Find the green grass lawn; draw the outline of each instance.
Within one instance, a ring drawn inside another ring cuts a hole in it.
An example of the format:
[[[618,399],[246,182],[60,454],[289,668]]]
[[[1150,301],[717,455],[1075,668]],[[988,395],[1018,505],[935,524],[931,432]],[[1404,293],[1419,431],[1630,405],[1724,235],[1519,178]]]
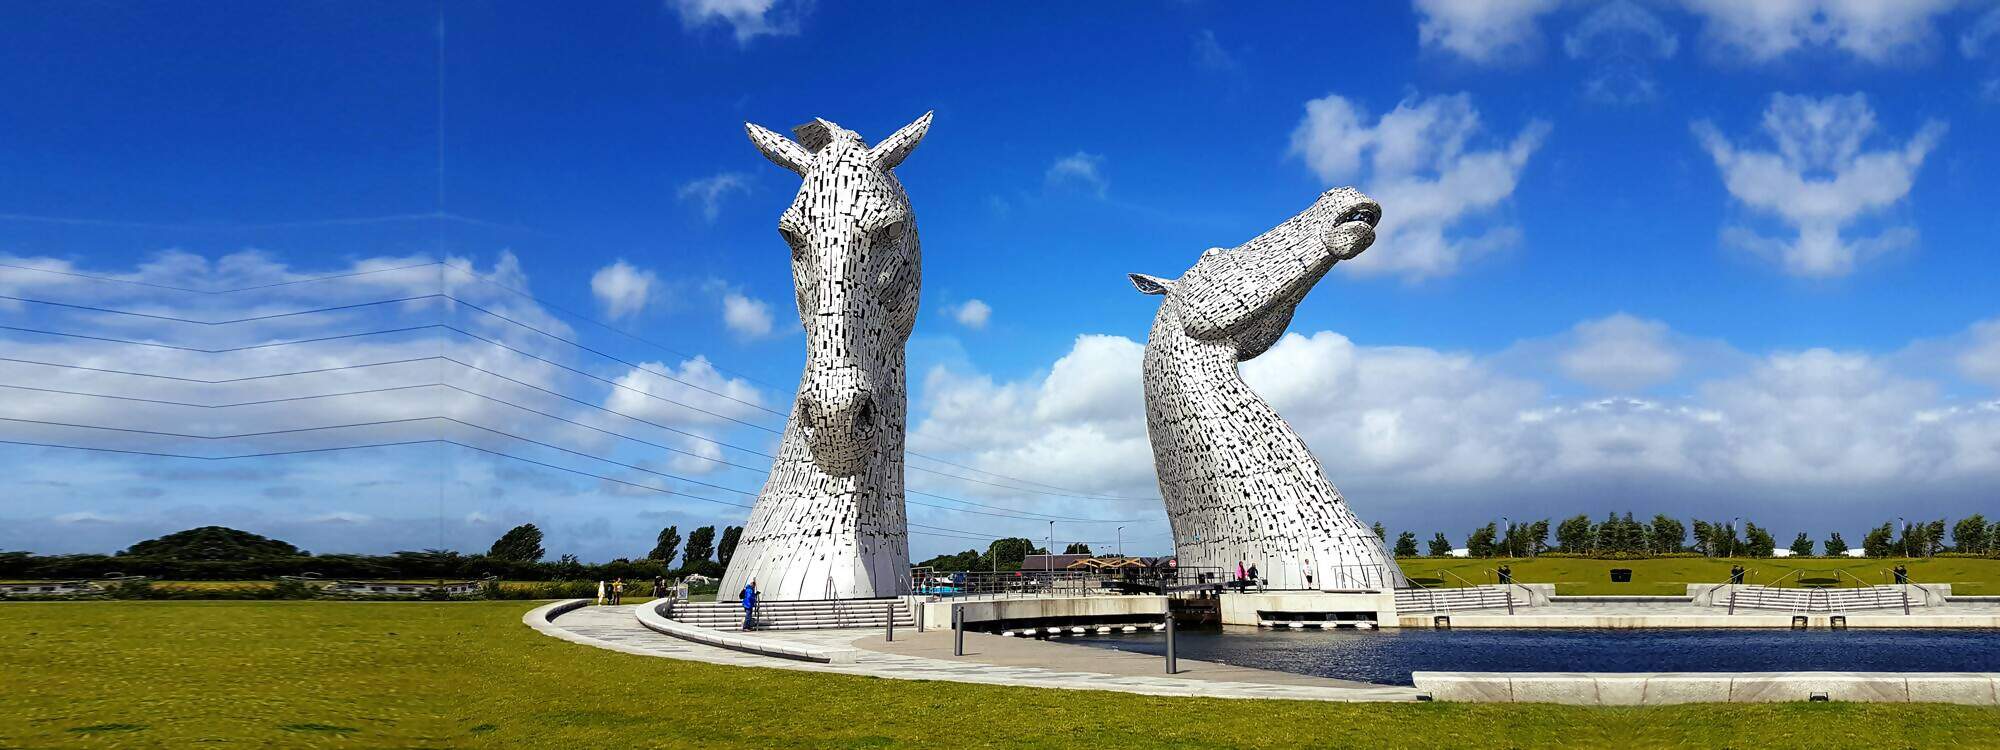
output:
[[[774,748],[988,747],[1105,748],[1481,747],[1989,747],[1999,745],[2000,709],[1930,705],[1852,704],[1707,705],[1654,708],[1588,708],[1541,705],[1347,704],[1178,698],[889,680],[698,664],[598,650],[540,635],[519,622],[532,603],[182,602],[0,604],[0,748],[253,746],[294,747]]]
[[[1951,583],[1954,595],[2000,595],[2000,559],[1943,557],[1927,559],[1785,558],[1734,559],[1712,558],[1661,558],[1626,560],[1545,557],[1525,559],[1401,558],[1397,561],[1407,576],[1442,578],[1445,586],[1465,586],[1463,580],[1478,584],[1495,583],[1492,571],[1504,563],[1511,566],[1514,579],[1526,583],[1555,583],[1561,595],[1683,595],[1688,583],[1724,583],[1733,564],[1747,568],[1746,583],[1769,583],[1783,579],[1780,585],[1795,586],[1800,577],[1833,577],[1836,568],[1873,585],[1890,582],[1885,572],[1899,564],[1907,565],[1912,580],[1921,583]],[[1628,567],[1634,574],[1631,583],[1610,583],[1609,570]],[[1854,578],[1839,576],[1841,587],[1857,586]]]

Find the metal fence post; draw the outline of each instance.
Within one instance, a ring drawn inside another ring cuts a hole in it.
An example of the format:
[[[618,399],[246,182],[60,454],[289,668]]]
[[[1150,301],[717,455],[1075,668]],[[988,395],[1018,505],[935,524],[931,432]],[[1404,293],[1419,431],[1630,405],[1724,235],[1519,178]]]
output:
[[[960,605],[952,604],[952,624],[954,636],[954,656],[963,656],[964,630],[963,612]]]
[[[894,638],[895,624],[895,600],[891,599],[887,605],[887,622],[885,636],[885,641],[889,642],[893,642]]]
[[[1175,620],[1169,605],[1165,618],[1166,645],[1165,654],[1165,672],[1171,675],[1177,673],[1176,632]]]

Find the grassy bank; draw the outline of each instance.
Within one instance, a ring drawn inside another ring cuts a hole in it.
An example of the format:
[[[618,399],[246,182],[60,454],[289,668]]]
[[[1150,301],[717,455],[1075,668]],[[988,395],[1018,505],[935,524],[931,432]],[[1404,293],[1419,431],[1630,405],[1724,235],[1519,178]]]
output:
[[[1494,582],[1493,570],[1504,564],[1510,566],[1515,580],[1531,583],[1555,583],[1561,595],[1683,595],[1687,583],[1719,583],[1726,580],[1733,564],[1747,569],[1746,583],[1769,583],[1783,579],[1781,585],[1795,585],[1799,577],[1835,577],[1835,569],[1848,574],[1838,577],[1843,587],[1856,586],[1855,577],[1874,585],[1890,582],[1884,572],[1899,564],[1908,566],[1911,579],[1920,583],[1951,583],[1954,595],[2000,595],[2000,559],[1943,557],[1928,559],[1782,558],[1733,559],[1723,558],[1658,558],[1627,560],[1544,557],[1525,559],[1401,558],[1398,562],[1408,576],[1441,578],[1446,586],[1465,585],[1460,579],[1481,584]],[[1609,571],[1614,568],[1631,568],[1634,577],[1631,583],[1610,583]]]
[[[0,747],[184,747],[203,742],[292,747],[1281,747],[1318,746],[1415,747],[1602,746],[1647,747],[1982,747],[2000,744],[1989,730],[2000,722],[2000,709],[1925,705],[1806,704],[1637,708],[1421,704],[1357,705],[1188,699],[888,680],[697,664],[615,653],[543,637],[518,621],[529,605],[516,602],[409,604],[325,602],[92,602],[0,605],[0,640],[7,652],[6,689],[0,692]]]

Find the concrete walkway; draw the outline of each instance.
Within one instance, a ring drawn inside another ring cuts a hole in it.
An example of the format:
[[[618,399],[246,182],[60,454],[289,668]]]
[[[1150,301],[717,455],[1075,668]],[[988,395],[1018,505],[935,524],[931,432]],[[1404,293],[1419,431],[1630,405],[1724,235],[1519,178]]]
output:
[[[1102,690],[1150,695],[1338,701],[1412,701],[1420,694],[1415,688],[1385,686],[1182,660],[1182,674],[1166,675],[1159,657],[1035,640],[967,633],[965,657],[951,657],[950,631],[933,630],[922,634],[899,628],[897,643],[883,643],[881,630],[759,631],[758,637],[825,647],[852,647],[863,649],[854,664],[822,664],[755,655],[695,643],[652,631],[639,623],[631,606],[587,606],[560,615],[539,630],[566,640],[630,653],[720,664],[905,679],[1080,690]]]

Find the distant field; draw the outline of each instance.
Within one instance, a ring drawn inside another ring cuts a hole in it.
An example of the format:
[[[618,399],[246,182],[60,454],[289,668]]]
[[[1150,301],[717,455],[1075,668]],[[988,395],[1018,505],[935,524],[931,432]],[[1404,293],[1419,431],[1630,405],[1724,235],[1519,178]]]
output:
[[[1954,595],[2000,595],[2000,559],[1942,557],[1930,559],[1785,558],[1730,559],[1726,558],[1659,558],[1632,560],[1565,558],[1475,559],[1418,557],[1397,560],[1407,576],[1441,578],[1448,587],[1496,582],[1493,571],[1503,564],[1511,566],[1514,579],[1526,583],[1554,583],[1560,595],[1681,595],[1688,583],[1719,583],[1727,581],[1732,564],[1746,568],[1746,583],[1769,583],[1782,580],[1779,585],[1796,586],[1800,577],[1837,577],[1843,587],[1857,586],[1855,577],[1872,585],[1891,582],[1887,571],[1899,564],[1907,565],[1912,580],[1919,583],[1951,583]],[[1633,570],[1632,583],[1610,583],[1609,570],[1624,567]],[[1836,576],[1835,570],[1845,571],[1849,576]]]
[[[720,748],[1226,748],[1786,747],[1991,747],[2000,709],[1922,704],[1726,704],[1644,708],[1598,708],[1524,704],[1349,704],[1180,698],[895,680],[699,664],[595,649],[540,635],[519,622],[532,602],[400,603],[332,602],[85,602],[0,604],[0,642],[7,648],[0,702],[0,747],[182,748],[196,746],[329,747]]]

